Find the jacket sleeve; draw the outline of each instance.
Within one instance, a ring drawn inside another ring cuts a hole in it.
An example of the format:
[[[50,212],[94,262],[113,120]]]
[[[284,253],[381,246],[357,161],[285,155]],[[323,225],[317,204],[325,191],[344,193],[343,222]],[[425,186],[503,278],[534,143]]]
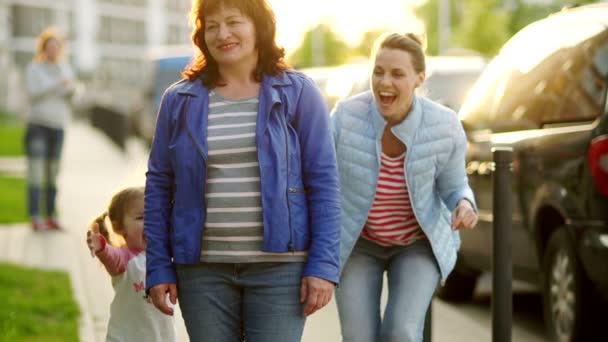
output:
[[[304,77],[302,90],[297,101],[295,128],[300,140],[304,187],[306,187],[310,221],[311,237],[311,243],[306,264],[304,269],[303,276],[313,276],[325,279],[337,284],[339,277],[340,211],[340,201],[339,184],[335,151],[327,108],[318,89],[310,79]]]
[[[120,248],[116,247],[106,244],[104,249],[96,253],[96,255],[111,276],[115,276],[125,272],[129,260],[135,255],[129,251],[128,248]]]
[[[176,273],[172,258],[172,250],[170,238],[174,174],[169,148],[172,127],[171,114],[173,107],[173,94],[168,90],[163,96],[158,114],[155,132],[148,162],[146,177],[144,215],[144,229],[147,241],[146,256],[146,291],[155,286],[162,283],[176,283]]]
[[[449,113],[454,117],[452,118],[453,146],[452,151],[447,162],[439,173],[436,181],[439,194],[448,209],[452,212],[460,199],[467,199],[471,204],[476,212],[477,208],[473,192],[468,183],[468,178],[466,173],[465,164],[467,141],[465,133],[461,124],[456,117],[454,113]]]

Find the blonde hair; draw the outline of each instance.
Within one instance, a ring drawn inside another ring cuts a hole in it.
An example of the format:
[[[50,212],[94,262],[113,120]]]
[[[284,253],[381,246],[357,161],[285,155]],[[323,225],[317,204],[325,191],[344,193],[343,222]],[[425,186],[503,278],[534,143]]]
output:
[[[99,231],[105,238],[110,245],[117,246],[121,246],[125,244],[124,239],[125,232],[123,224],[128,206],[130,204],[136,199],[143,198],[144,194],[144,187],[127,187],[114,194],[109,203],[107,210],[93,220],[91,224],[91,229],[94,223],[97,223],[99,227]],[[106,225],[106,218],[109,218],[110,225]],[[118,235],[122,241],[118,242],[116,235]]]
[[[63,51],[64,43],[64,37],[60,33],[58,29],[54,27],[49,27],[44,30],[38,35],[37,40],[36,52],[34,57],[34,61],[38,62],[42,62],[46,60],[47,56],[46,55],[46,46],[50,40],[55,40],[59,43],[61,52]]]

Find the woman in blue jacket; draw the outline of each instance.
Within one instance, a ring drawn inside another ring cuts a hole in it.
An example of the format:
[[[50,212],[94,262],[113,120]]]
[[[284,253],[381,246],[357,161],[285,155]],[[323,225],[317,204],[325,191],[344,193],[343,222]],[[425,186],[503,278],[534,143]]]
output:
[[[460,241],[458,230],[473,228],[477,221],[475,203],[465,172],[466,136],[454,111],[414,94],[425,78],[425,59],[420,39],[413,35],[390,34],[382,36],[377,40],[372,54],[373,66],[370,91],[339,103],[333,115],[333,130],[336,147],[342,194],[341,264],[343,268],[340,288],[336,291],[343,341],[421,341],[425,315],[438,282],[446,278],[454,266]],[[388,278],[389,298],[382,320],[380,312],[380,301],[384,272]]]
[[[159,112],[149,160],[146,184],[144,224],[147,241],[147,270],[146,287],[155,305],[166,314],[174,313],[165,296],[174,304],[178,297],[190,340],[199,341],[300,341],[306,316],[325,306],[330,300],[339,276],[339,184],[328,113],[320,93],[312,81],[302,74],[288,69],[283,60],[284,50],[275,45],[275,21],[273,12],[265,0],[199,0],[194,2],[191,14],[194,26],[192,38],[200,52],[183,73],[185,79],[171,86],[164,95]]]

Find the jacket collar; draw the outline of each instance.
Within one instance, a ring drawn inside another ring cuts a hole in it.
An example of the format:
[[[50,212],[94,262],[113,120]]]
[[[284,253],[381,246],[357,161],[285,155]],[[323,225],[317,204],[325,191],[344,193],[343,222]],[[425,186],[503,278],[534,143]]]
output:
[[[209,92],[208,88],[204,86],[201,78],[194,81],[181,81],[185,83],[177,90],[178,94],[185,95],[189,97],[184,104],[182,115],[187,115],[184,119],[193,141],[196,145],[198,151],[205,160],[207,159],[208,146],[206,136],[207,138]],[[275,105],[282,103],[277,87],[291,85],[291,81],[284,72],[277,76],[264,76],[262,82],[259,98],[259,102],[258,118],[256,130],[257,136],[262,136],[267,127],[270,114]],[[194,132],[205,132],[205,134],[197,134]]]
[[[415,95],[412,102],[412,107],[409,113],[402,122],[394,126],[392,130],[394,134],[408,146],[411,145],[411,142],[421,123],[422,119],[422,104],[420,99]],[[385,120],[379,112],[376,103],[375,98],[373,98],[370,109],[373,119],[375,134],[377,140],[381,140],[386,122]]]
[[[191,96],[196,97],[207,92],[208,92],[208,88],[204,86],[201,77],[193,81],[184,81],[184,85],[178,90],[178,94]],[[265,90],[269,90],[279,86],[287,86],[292,84],[291,80],[287,76],[287,72],[283,72],[276,76],[272,76],[264,75],[262,82],[262,88],[261,93]],[[276,99],[274,96],[270,99],[281,101],[278,98],[278,94],[275,90]]]

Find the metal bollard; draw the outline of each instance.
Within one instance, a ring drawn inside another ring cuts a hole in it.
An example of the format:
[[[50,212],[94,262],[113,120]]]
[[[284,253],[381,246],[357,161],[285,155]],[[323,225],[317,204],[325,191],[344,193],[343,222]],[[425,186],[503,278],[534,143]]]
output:
[[[511,168],[513,150],[509,147],[492,148],[495,166],[493,178],[493,247],[492,272],[492,342],[510,342],[512,338],[512,216],[512,191]]]
[[[432,338],[432,300],[427,311],[426,318],[425,316],[425,321],[423,333],[423,342],[431,342]]]

